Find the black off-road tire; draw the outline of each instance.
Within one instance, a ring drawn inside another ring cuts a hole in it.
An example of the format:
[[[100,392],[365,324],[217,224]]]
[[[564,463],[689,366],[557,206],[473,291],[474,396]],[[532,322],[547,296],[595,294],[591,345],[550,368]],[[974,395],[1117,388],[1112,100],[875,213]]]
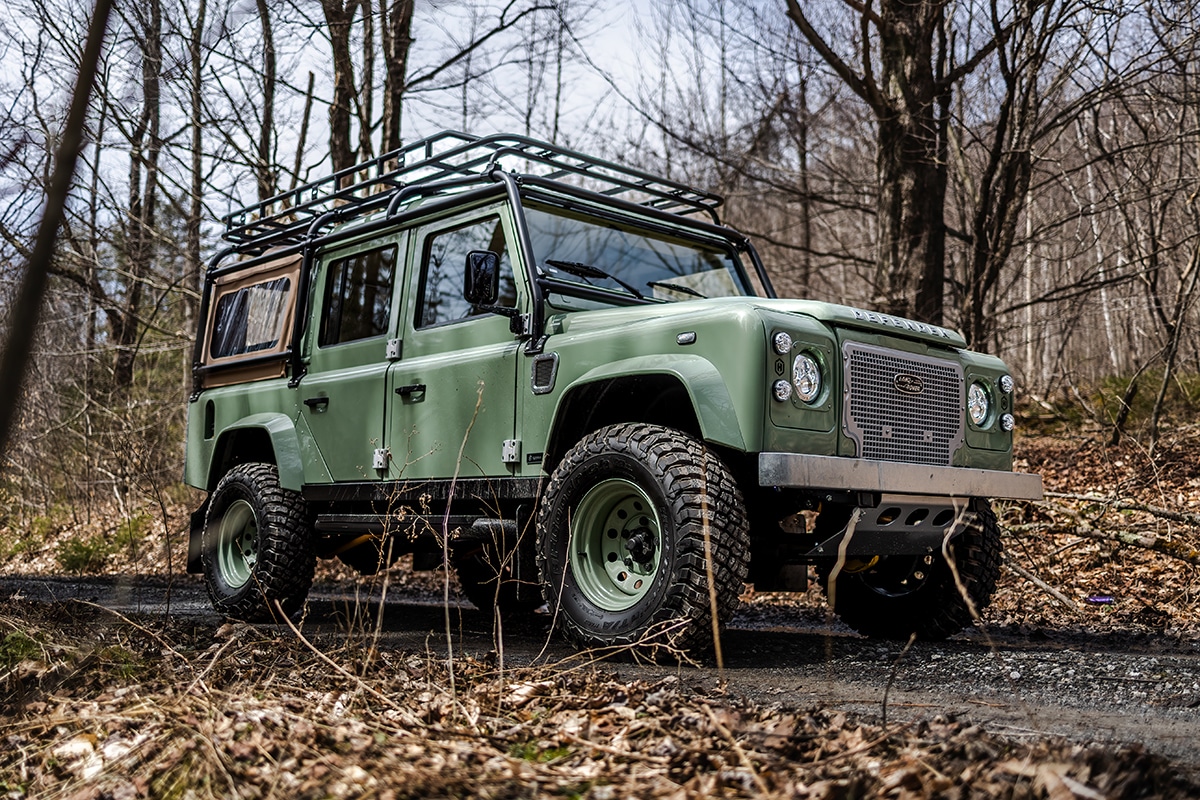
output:
[[[939,641],[960,632],[974,622],[970,604],[980,614],[991,600],[1000,571],[1002,548],[1000,527],[989,502],[977,499],[963,521],[963,530],[950,539],[949,548],[964,589],[970,600],[969,604],[956,583],[951,569],[940,553],[933,555],[931,564],[922,556],[883,556],[876,565],[860,572],[839,574],[833,594],[835,612],[849,627],[869,637],[906,641],[914,632],[920,640]],[[828,562],[817,566],[829,597],[829,579],[834,563]],[[900,581],[911,582],[912,589],[901,589]]]
[[[212,495],[202,537],[202,563],[206,586],[214,608],[229,617],[249,621],[275,618],[274,603],[278,602],[288,616],[303,606],[313,580],[315,557],[306,505],[299,493],[280,488],[277,466],[264,463],[248,463],[234,466],[222,477]]]
[[[554,470],[543,496],[537,519],[537,555],[543,595],[560,631],[571,641],[582,648],[636,646],[640,652],[654,653],[662,646],[682,651],[712,640],[712,608],[705,557],[706,526],[710,545],[718,624],[724,626],[736,607],[749,566],[749,528],[742,493],[726,465],[698,439],[676,430],[650,424],[626,423],[600,428],[577,443]],[[594,587],[605,580],[608,561],[621,570],[616,558],[600,557],[601,547],[627,547],[624,552],[637,555],[648,582],[627,597],[615,577],[598,592]],[[602,507],[605,493],[617,495],[605,517],[614,524],[587,525],[605,512],[593,516],[584,506]],[[657,519],[649,515],[621,523],[617,515],[641,506],[647,498]],[[659,528],[656,554],[646,544],[655,527]],[[581,547],[590,541],[596,543],[590,558]],[[579,584],[592,576],[590,592]],[[607,608],[597,602],[616,598]],[[626,525],[617,536],[615,526]]]

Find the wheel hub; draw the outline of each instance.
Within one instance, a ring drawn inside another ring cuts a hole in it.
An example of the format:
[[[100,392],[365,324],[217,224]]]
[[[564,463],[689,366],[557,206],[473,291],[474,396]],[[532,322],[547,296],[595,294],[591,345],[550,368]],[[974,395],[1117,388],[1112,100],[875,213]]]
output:
[[[649,568],[653,563],[653,559],[656,549],[656,533],[645,527],[639,527],[631,533],[629,538],[626,542],[626,548],[635,563]]]

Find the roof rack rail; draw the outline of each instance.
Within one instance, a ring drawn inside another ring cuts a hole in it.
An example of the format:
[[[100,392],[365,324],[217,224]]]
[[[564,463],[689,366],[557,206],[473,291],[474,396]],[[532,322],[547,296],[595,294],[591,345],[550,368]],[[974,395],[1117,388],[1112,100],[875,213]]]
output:
[[[386,196],[404,187],[469,176],[485,179],[502,159],[523,162],[518,172],[555,180],[566,180],[608,196],[634,194],[629,199],[652,208],[680,214],[703,212],[716,217],[715,209],[723,202],[721,196],[638,170],[523,136],[505,134],[477,137],[454,131],[445,131],[223,216],[225,227],[223,238],[237,245],[299,243],[316,217],[337,209],[368,211],[382,206]]]

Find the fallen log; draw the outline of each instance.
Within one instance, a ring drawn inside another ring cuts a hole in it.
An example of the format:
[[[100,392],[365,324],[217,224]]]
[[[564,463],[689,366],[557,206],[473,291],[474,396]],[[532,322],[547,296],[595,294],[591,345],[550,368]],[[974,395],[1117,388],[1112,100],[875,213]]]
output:
[[[1085,537],[1116,542],[1157,552],[1196,566],[1200,566],[1200,550],[1188,542],[1176,539],[1165,539],[1152,534],[1121,530],[1107,530],[1087,525],[1081,525],[1061,531]]]

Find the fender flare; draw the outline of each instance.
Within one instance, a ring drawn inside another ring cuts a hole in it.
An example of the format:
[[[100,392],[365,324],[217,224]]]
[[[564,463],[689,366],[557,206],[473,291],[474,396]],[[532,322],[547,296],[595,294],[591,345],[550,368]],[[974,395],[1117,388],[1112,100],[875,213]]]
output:
[[[713,363],[701,356],[688,354],[656,354],[628,358],[603,364],[585,373],[568,385],[561,393],[550,430],[557,430],[565,400],[582,387],[592,384],[639,375],[668,375],[678,380],[688,395],[700,426],[704,440],[736,450],[745,452],[746,444],[733,399],[724,378]]]
[[[264,412],[247,416],[228,426],[221,432],[222,439],[238,431],[258,429],[265,432],[270,440],[279,474],[280,487],[298,492],[304,483],[304,462],[302,457],[299,437],[292,419],[285,414]]]

